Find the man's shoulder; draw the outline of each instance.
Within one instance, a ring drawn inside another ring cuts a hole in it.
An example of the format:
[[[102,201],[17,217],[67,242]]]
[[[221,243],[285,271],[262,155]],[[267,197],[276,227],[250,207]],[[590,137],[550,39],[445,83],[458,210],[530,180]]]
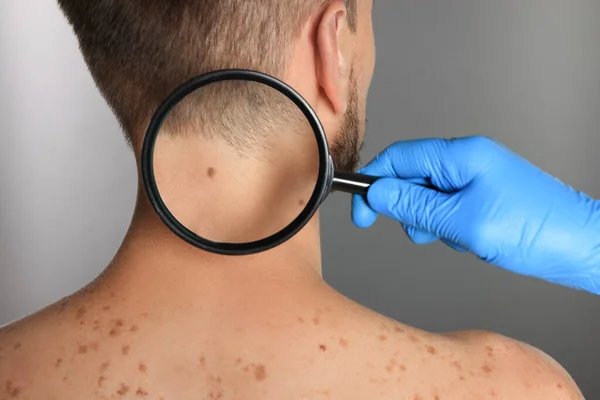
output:
[[[518,397],[533,400],[541,399],[581,400],[583,396],[570,375],[560,364],[547,354],[532,346],[517,340],[496,333],[485,331],[465,331],[443,335],[460,344],[472,358],[470,362],[480,365],[476,369],[479,373],[493,383],[494,391],[499,398],[506,396],[510,398]]]
[[[430,333],[404,325],[369,310],[360,319],[363,332],[368,332],[381,340],[376,340],[378,357],[385,361],[385,371],[399,372],[399,385],[406,388],[408,381],[419,382],[425,377],[435,386],[440,398],[474,398],[473,394],[477,392],[476,398],[525,398],[531,400],[582,400],[583,396],[574,381],[562,366],[544,352],[522,342],[493,332],[476,330],[439,334]],[[441,396],[444,393],[453,395]]]
[[[66,359],[62,354],[58,355],[70,339],[68,326],[62,313],[66,309],[68,302],[66,298],[25,317],[0,327],[0,384],[4,385],[9,398],[23,396],[25,392],[30,394],[36,390],[32,382],[54,381],[61,366]],[[0,389],[0,399],[4,395]]]

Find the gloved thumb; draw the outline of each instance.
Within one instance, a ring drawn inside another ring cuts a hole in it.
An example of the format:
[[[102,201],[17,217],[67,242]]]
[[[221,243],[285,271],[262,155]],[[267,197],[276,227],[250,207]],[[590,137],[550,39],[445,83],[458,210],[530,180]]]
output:
[[[377,212],[405,224],[436,235],[443,238],[449,232],[441,232],[446,220],[448,207],[451,199],[450,195],[399,179],[393,178],[383,178],[372,184],[367,197],[370,207]]]

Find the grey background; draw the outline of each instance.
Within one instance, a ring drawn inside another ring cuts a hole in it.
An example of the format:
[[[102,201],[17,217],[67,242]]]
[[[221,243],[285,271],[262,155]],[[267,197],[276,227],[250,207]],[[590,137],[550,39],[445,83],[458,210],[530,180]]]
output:
[[[600,198],[600,159],[595,155],[600,146],[600,0],[376,0],[375,25],[378,44],[378,63],[369,102],[369,133],[365,161],[396,140],[438,136],[448,137],[483,134],[496,138],[569,184]],[[121,242],[133,211],[136,179],[133,157],[125,146],[115,120],[94,87],[79,54],[76,43],[53,1],[45,0],[0,1],[0,324],[9,322],[73,292],[95,277],[108,263]],[[466,255],[455,254],[441,245],[418,247],[410,244],[396,223],[381,219],[373,229],[364,232],[350,225],[348,197],[336,194],[323,206],[324,260],[326,279],[346,295],[393,318],[433,331],[488,329],[531,343],[552,355],[570,371],[588,398],[600,397],[597,369],[600,350],[600,298],[500,271]]]

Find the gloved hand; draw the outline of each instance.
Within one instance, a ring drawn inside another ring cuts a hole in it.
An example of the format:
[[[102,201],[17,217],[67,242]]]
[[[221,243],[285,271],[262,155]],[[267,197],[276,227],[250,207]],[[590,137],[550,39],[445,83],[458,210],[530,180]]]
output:
[[[373,225],[379,213],[401,222],[412,241],[418,244],[428,244],[440,239],[455,250],[471,252],[486,262],[519,274],[537,277],[557,284],[600,294],[600,203],[566,185],[494,141],[479,136],[459,139],[430,139],[401,142],[392,145],[360,172],[369,175],[383,177],[370,188],[367,198],[353,196],[353,221],[358,227],[365,228]]]

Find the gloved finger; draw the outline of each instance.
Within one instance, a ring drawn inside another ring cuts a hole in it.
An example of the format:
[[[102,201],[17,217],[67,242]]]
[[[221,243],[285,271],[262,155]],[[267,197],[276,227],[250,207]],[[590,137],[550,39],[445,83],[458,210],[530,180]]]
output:
[[[403,225],[403,227],[410,240],[414,243],[418,245],[428,245],[433,243],[439,240],[437,236],[429,232],[407,225]]]
[[[397,177],[403,179],[426,178],[437,188],[443,191],[450,192],[458,190],[465,186],[481,173],[491,162],[489,155],[497,145],[493,140],[482,137],[470,137],[457,139],[425,139],[397,142],[386,149],[364,168],[364,173],[368,175],[387,177]]]
[[[377,212],[372,209],[368,204],[364,196],[358,195],[354,195],[352,198],[352,219],[354,224],[359,228],[368,228],[372,226],[376,221],[378,216]]]
[[[352,219],[354,224],[359,228],[369,228],[375,223],[378,217],[378,213],[371,208],[364,196],[354,195],[352,198]],[[427,179],[419,178],[408,180],[413,183],[425,186],[427,185]],[[417,241],[421,241],[424,243],[414,243],[421,244],[426,244],[425,232],[420,233],[416,233],[420,236],[416,238]],[[438,239],[437,236],[435,239],[431,238],[429,244]],[[413,240],[413,239],[409,233],[409,237]]]
[[[364,173],[368,175],[387,177],[397,177],[405,180],[418,178],[419,179],[431,178],[434,173],[434,166],[438,167],[441,163],[440,157],[445,157],[445,152],[441,150],[448,147],[448,140],[442,139],[422,139],[418,140],[402,141],[390,146],[381,153],[363,169]]]
[[[449,240],[445,239],[441,239],[441,243],[442,242],[449,247],[458,252],[464,253],[468,252],[468,250],[459,245]]]
[[[382,178],[372,185],[368,194],[368,202],[371,208],[376,211],[400,222],[434,234],[439,237],[449,237],[452,227],[449,222],[456,210],[452,196],[398,179],[388,178]]]

